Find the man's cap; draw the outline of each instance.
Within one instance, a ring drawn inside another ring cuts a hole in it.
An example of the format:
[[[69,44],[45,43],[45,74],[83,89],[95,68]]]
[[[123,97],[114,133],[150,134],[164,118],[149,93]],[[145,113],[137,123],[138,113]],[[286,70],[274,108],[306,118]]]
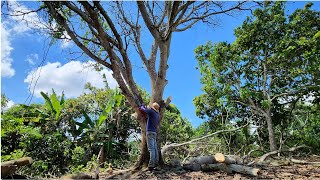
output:
[[[153,109],[157,112],[159,112],[159,109],[160,107],[158,103],[154,102],[152,105],[152,109]]]

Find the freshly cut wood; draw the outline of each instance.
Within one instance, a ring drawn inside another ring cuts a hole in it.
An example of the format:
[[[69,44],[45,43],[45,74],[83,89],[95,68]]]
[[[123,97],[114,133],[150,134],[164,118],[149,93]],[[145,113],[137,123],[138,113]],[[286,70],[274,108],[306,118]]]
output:
[[[214,156],[216,162],[230,164],[243,164],[243,159],[235,155],[225,155],[221,153],[216,153]]]
[[[215,171],[219,170],[224,171],[229,173],[236,172],[243,174],[254,176],[257,176],[260,170],[261,169],[255,168],[254,168],[246,166],[234,164],[229,164],[220,163],[216,164],[205,164],[201,165],[201,170],[206,171]]]
[[[214,157],[216,161],[221,163],[224,162],[225,162],[225,156],[221,153],[216,153],[214,156]]]
[[[1,163],[1,177],[5,177],[13,173],[18,167],[31,164],[33,160],[32,159],[31,157],[25,157],[23,158],[22,158],[15,160],[8,161]]]

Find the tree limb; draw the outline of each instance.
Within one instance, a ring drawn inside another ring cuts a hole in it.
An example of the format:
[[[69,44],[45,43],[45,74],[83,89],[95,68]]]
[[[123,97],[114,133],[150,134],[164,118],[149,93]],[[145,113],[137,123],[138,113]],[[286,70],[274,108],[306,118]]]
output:
[[[173,148],[176,147],[187,145],[192,143],[196,141],[199,141],[204,139],[215,135],[218,134],[226,132],[231,132],[236,131],[245,127],[249,125],[250,124],[246,124],[246,125],[236,128],[227,130],[221,130],[204,136],[199,138],[193,139],[193,140],[178,144],[177,143],[173,143],[168,145],[164,145],[166,146],[162,147],[161,152],[163,154],[168,150]]]
[[[260,158],[257,163],[258,164],[262,164],[265,160],[265,159],[271,155],[272,155],[283,152],[292,152],[298,149],[303,148],[310,148],[310,147],[305,145],[301,145],[299,146],[291,147],[291,148],[284,150],[283,149],[274,151],[267,153],[260,157]]]
[[[146,9],[145,5],[143,1],[137,1],[137,4],[143,18],[144,22],[145,22],[147,27],[154,38],[155,40],[159,40],[160,39],[160,35],[156,28],[155,27],[155,26],[151,21],[149,17],[149,15]]]
[[[104,61],[98,57],[93,54],[85,45],[81,43],[71,29],[70,29],[62,15],[59,14],[51,4],[52,2],[47,1],[43,2],[46,4],[50,12],[58,23],[62,25],[67,32],[68,34],[78,47],[84,51],[88,56],[97,62],[105,66],[111,70],[112,70],[112,66],[108,62]]]

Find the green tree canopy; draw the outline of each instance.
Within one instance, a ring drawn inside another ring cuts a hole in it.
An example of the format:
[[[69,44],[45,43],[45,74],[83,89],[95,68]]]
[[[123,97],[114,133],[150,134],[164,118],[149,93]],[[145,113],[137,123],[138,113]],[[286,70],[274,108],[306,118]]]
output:
[[[265,127],[265,123],[268,128],[268,136],[271,150],[277,149],[274,133],[274,124],[278,124],[283,120],[290,116],[290,110],[285,111],[284,108],[294,109],[296,102],[310,96],[319,97],[320,87],[319,75],[320,71],[319,61],[320,57],[320,45],[319,41],[320,23],[320,15],[319,11],[312,10],[312,3],[307,3],[303,9],[298,9],[289,16],[285,16],[285,2],[265,2],[264,8],[255,10],[252,17],[248,17],[243,23],[241,27],[236,28],[234,32],[236,39],[233,43],[221,42],[214,44],[210,42],[204,45],[197,47],[195,51],[199,66],[200,72],[202,76],[201,81],[204,93],[194,99],[197,109],[197,115],[203,117],[207,116],[214,121],[219,122],[225,117],[230,121],[244,120],[245,117],[251,117],[256,125]]]

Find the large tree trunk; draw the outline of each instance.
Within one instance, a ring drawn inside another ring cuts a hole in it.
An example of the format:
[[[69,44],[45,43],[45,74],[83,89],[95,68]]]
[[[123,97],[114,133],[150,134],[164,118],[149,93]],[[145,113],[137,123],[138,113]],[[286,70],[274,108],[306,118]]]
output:
[[[269,115],[266,118],[268,130],[269,140],[270,147],[270,151],[274,151],[277,150],[277,147],[274,134],[273,126],[271,116],[270,110],[267,115]]]
[[[139,158],[135,166],[136,169],[141,169],[142,167],[146,167],[148,166],[149,158],[149,153],[147,148],[146,133],[146,123],[145,118],[144,116],[140,116],[139,122],[141,130],[141,142],[140,147],[141,153]]]

